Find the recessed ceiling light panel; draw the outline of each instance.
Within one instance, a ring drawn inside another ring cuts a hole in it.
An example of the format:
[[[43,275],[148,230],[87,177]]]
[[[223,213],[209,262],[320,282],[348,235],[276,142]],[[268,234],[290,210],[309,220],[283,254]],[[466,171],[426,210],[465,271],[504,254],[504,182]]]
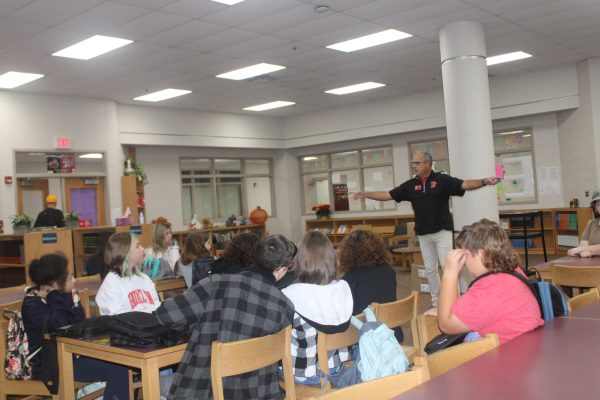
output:
[[[155,102],[161,101],[172,98],[184,95],[191,93],[191,90],[184,90],[168,88],[163,90],[151,93],[141,96],[134,98],[134,100],[142,101]]]
[[[230,79],[235,80],[242,80],[266,74],[272,72],[284,69],[287,67],[272,64],[264,63],[257,64],[239,69],[215,76],[218,78]]]
[[[368,35],[326,46],[328,48],[345,52],[351,52],[399,40],[411,37],[413,35],[393,29],[389,29],[387,30]]]
[[[88,159],[102,159],[103,157],[104,156],[100,153],[86,153],[88,154],[83,154],[78,156],[79,158]]]
[[[0,88],[8,89],[12,89],[20,86],[35,80],[42,78],[45,75],[39,74],[11,71],[0,75]]]
[[[84,60],[88,60],[103,54],[114,50],[134,42],[131,40],[100,35],[96,35],[82,41],[57,52],[53,53],[53,56],[72,58]]]
[[[526,58],[532,57],[532,55],[521,51],[516,52],[508,53],[490,57],[487,57],[486,61],[488,66],[518,60]]]
[[[271,109],[283,107],[293,105],[295,104],[295,102],[283,101],[275,101],[273,102],[267,103],[244,108],[243,110],[254,111],[263,111]]]
[[[211,1],[220,3],[228,5],[233,5],[244,1],[246,0],[211,0]]]
[[[338,88],[325,91],[325,93],[341,95],[358,92],[377,88],[382,87],[387,85],[375,82],[366,82],[362,83]]]

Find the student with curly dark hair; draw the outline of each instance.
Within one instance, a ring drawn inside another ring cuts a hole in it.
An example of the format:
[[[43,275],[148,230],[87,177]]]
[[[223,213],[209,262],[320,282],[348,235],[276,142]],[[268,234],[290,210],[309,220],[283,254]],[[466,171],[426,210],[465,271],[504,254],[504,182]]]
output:
[[[482,336],[492,332],[497,333],[502,344],[544,324],[538,303],[530,289],[518,276],[511,276],[515,273],[525,276],[519,266],[519,259],[513,252],[506,232],[496,223],[485,219],[464,227],[456,238],[456,249],[451,251],[446,258],[442,282],[438,316],[440,331],[450,334],[464,333],[473,331]],[[458,298],[458,274],[464,266],[469,270],[475,279],[465,294]]]
[[[354,300],[353,315],[359,314],[372,302],[384,303],[396,301],[396,273],[390,265],[390,258],[388,250],[379,236],[371,232],[363,230],[357,230],[349,234],[342,243],[339,252],[339,262],[341,271],[345,273],[342,279],[348,282]]]
[[[254,263],[255,253],[255,248],[261,237],[254,233],[246,232],[234,236],[231,241],[227,245],[221,258],[217,259],[213,264],[209,274],[219,274],[223,273],[234,274],[241,272]]]

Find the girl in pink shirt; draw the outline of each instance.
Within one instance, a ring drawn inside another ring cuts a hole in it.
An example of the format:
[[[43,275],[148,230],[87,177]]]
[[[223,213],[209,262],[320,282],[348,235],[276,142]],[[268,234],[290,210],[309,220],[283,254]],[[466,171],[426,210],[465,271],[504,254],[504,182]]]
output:
[[[445,259],[438,312],[438,321],[441,331],[450,334],[455,334],[474,331],[483,336],[491,332],[498,333],[501,344],[544,324],[538,303],[529,287],[517,277],[505,272],[515,271],[522,274],[518,257],[513,251],[505,231],[495,222],[484,219],[478,222],[463,228],[456,239],[456,249],[451,251]],[[475,278],[487,273],[492,273],[477,280],[464,295],[458,298],[458,276],[463,267],[467,268]]]

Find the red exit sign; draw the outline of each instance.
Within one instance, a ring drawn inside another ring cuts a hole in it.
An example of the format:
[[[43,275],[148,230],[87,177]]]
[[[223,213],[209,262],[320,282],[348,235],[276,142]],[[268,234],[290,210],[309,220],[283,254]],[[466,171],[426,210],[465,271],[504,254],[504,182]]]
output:
[[[71,139],[68,137],[54,137],[54,147],[58,149],[70,149],[71,147]]]

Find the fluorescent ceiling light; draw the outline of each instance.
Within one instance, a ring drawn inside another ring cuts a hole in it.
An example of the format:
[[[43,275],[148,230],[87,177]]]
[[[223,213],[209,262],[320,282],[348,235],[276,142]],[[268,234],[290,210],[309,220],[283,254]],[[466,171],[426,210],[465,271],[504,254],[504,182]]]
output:
[[[368,35],[326,46],[328,48],[345,52],[350,52],[391,42],[411,37],[413,35],[393,29],[389,29],[387,30]]]
[[[531,134],[526,134],[524,135],[522,136],[524,137],[531,137]]]
[[[261,63],[254,65],[243,68],[218,75],[215,77],[236,80],[241,80],[249,78],[266,74],[270,72],[281,70],[287,68],[284,66],[282,66],[265,63]]]
[[[324,92],[326,93],[340,95],[342,95],[361,91],[373,89],[381,87],[386,86],[385,84],[374,82],[366,82],[362,83],[339,88],[328,90]]]
[[[91,37],[57,52],[53,53],[53,56],[73,58],[77,59],[88,60],[98,56],[129,44],[134,41],[119,38],[97,35]]]
[[[296,104],[294,103],[296,102],[282,101],[276,101],[268,103],[267,103],[244,108],[243,110],[254,111],[262,111],[276,108],[288,106]]]
[[[516,131],[513,131],[501,132],[497,134],[501,136],[503,135],[507,135],[523,133],[526,131],[522,130],[514,130]]]
[[[487,57],[486,61],[488,66],[517,60],[531,57],[533,55],[520,51],[508,53],[490,57]]]
[[[306,156],[308,157],[303,157],[303,161],[308,161],[317,160],[318,158],[319,157],[311,156]]]
[[[27,73],[21,72],[11,71],[0,75],[0,88],[11,89],[25,84],[43,77],[45,76],[41,74]]]
[[[90,159],[102,159],[103,157],[104,156],[100,153],[86,153],[88,154],[83,154],[78,156],[79,158]]]
[[[246,0],[211,0],[211,1],[220,3],[228,5],[233,5],[244,1]]]
[[[141,96],[134,98],[134,100],[142,101],[155,102],[161,101],[172,98],[184,95],[191,93],[191,90],[184,90],[168,88],[163,90],[151,93]]]

